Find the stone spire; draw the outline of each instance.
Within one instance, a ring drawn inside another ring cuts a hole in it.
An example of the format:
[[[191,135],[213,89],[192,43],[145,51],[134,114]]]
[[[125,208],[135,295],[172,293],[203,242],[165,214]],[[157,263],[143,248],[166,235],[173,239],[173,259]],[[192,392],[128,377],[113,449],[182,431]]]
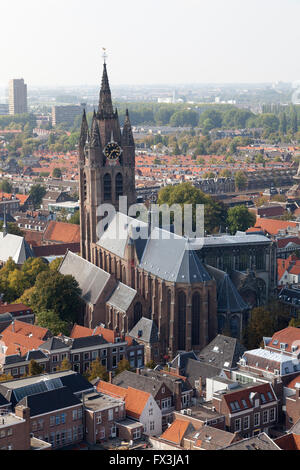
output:
[[[134,141],[133,136],[132,129],[129,117],[128,109],[126,109],[126,113],[124,122],[122,138],[122,145],[125,146],[132,146],[134,145]]]
[[[93,119],[92,121],[91,132],[90,147],[93,148],[97,148],[101,147],[101,141],[98,123],[97,120],[95,110],[94,112]]]
[[[113,109],[111,95],[108,78],[106,66],[106,62],[105,64],[104,62],[103,67],[102,83],[101,86],[99,104],[98,113],[104,118],[108,118],[113,117],[114,113],[113,114]]]
[[[88,124],[85,111],[84,109],[81,126],[80,141],[79,146],[80,144],[80,148],[84,148],[85,145],[87,140],[88,134]]]

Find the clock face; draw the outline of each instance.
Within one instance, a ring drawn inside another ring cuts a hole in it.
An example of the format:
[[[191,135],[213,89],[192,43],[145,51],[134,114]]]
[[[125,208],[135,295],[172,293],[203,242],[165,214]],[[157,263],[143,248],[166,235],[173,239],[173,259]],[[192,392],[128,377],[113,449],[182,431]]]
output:
[[[117,143],[113,142],[109,142],[104,149],[104,154],[106,158],[113,161],[118,159],[120,156],[122,151],[120,147]]]

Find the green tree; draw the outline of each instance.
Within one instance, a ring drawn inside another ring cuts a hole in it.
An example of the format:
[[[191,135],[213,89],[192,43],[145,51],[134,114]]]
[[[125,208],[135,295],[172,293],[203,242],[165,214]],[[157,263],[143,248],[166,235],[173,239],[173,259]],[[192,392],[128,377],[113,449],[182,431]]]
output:
[[[130,370],[131,369],[129,361],[125,358],[124,358],[118,363],[117,368],[115,372],[115,375],[117,375],[126,370]]]
[[[52,174],[53,178],[61,178],[62,174],[61,169],[59,168],[54,168]]]
[[[34,310],[37,313],[41,311],[54,311],[59,315],[60,319],[66,322],[75,322],[80,314],[82,309],[81,290],[77,282],[73,276],[69,275],[63,275],[55,270],[51,270],[46,272],[41,272],[37,277],[35,285],[30,297],[30,305]]]
[[[276,332],[288,326],[290,316],[288,309],[277,301],[271,301],[268,305],[260,307],[253,308],[250,315],[250,319],[247,327],[245,331],[244,340],[245,346],[250,349],[258,348],[264,337],[271,337]]]
[[[91,381],[97,378],[102,379],[100,380],[108,381],[109,376],[107,371],[105,367],[100,362],[99,358],[96,358],[91,364],[90,368],[86,371],[85,375],[88,380]]]
[[[32,359],[29,364],[28,369],[28,375],[31,376],[40,375],[43,371],[43,367],[36,362],[36,361]]]
[[[244,231],[255,224],[256,220],[256,216],[248,210],[246,206],[242,205],[240,206],[236,206],[228,209],[227,225],[231,234],[235,234],[238,231]]]
[[[7,233],[14,235],[20,236],[24,236],[24,234],[21,229],[20,229],[16,223],[12,222],[8,222],[7,225]],[[0,221],[0,231],[3,231],[3,221]]]
[[[238,190],[242,190],[246,189],[247,185],[247,178],[243,171],[237,171],[234,176],[236,189]]]
[[[7,180],[3,180],[1,183],[1,191],[5,193],[12,193],[13,191],[13,187],[11,183]]]
[[[36,208],[40,206],[42,202],[42,200],[46,193],[46,188],[43,186],[39,184],[36,184],[32,186],[29,193],[31,197],[33,203]]]
[[[284,136],[287,132],[287,123],[286,114],[284,111],[280,116],[280,124],[279,129],[280,131]]]
[[[63,334],[67,336],[70,332],[71,327],[71,323],[61,319],[58,313],[52,310],[40,310],[36,315],[36,324],[42,327],[50,330],[53,335]]]
[[[60,370],[63,371],[72,369],[72,365],[71,364],[67,358],[64,358],[61,363],[61,365]]]
[[[153,360],[151,360],[145,364],[145,368],[146,367],[150,369],[154,369],[156,366],[157,365],[155,361]]]
[[[75,224],[80,225],[80,212],[78,209],[71,217],[68,222],[72,224]]]

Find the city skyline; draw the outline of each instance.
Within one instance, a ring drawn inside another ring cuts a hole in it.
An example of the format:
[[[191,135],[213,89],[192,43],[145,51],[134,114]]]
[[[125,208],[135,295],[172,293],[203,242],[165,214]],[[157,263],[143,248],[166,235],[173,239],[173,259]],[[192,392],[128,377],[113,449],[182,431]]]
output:
[[[179,0],[152,1],[151,5],[131,0],[125,3],[118,0],[109,5],[103,1],[88,0],[83,4],[82,0],[67,0],[62,4],[57,1],[45,0],[42,12],[36,0],[30,0],[26,3],[16,0],[2,6],[3,18],[7,18],[0,33],[2,66],[0,73],[0,86],[7,86],[9,79],[23,77],[30,86],[65,86],[94,85],[97,75],[100,81],[102,57],[102,47],[106,47],[108,52],[107,60],[112,86],[123,85],[132,85],[200,83],[261,83],[281,81],[292,82],[300,80],[300,66],[295,59],[294,45],[299,43],[299,31],[297,27],[300,5],[296,0],[255,1],[242,3],[235,0],[230,0],[225,4],[219,0],[207,1],[188,0],[184,7]]]

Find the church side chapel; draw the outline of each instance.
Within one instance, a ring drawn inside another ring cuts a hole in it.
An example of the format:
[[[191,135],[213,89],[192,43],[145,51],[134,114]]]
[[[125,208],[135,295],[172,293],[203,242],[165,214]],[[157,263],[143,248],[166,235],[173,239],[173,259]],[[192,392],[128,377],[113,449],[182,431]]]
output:
[[[142,318],[151,320],[155,325],[157,336],[155,343],[156,357],[172,358],[180,351],[200,351],[221,331],[230,328],[233,336],[240,338],[249,314],[250,304],[244,300],[232,281],[234,272],[227,269],[220,269],[220,263],[211,266],[209,262],[214,256],[212,243],[200,253],[190,248],[189,239],[168,232],[168,240],[164,236],[164,230],[128,216],[120,211],[119,196],[127,196],[128,207],[136,203],[135,178],[135,146],[128,110],[121,130],[117,110],[113,108],[106,64],[104,59],[103,71],[98,110],[94,112],[90,130],[85,111],[82,120],[79,148],[80,195],[81,257],[68,252],[59,269],[63,274],[72,274],[79,283],[85,303],[84,325],[92,329],[101,323],[118,332],[120,336],[129,335],[133,329],[137,335],[144,333],[134,329]],[[259,278],[263,285],[265,299],[272,290],[270,264],[260,272],[250,266],[237,276],[239,284],[249,276]],[[114,206],[116,213],[99,239],[97,233],[98,218],[97,207],[107,203]],[[258,234],[256,239],[247,236],[249,243],[243,243],[243,247],[250,246],[253,251],[258,243],[274,255],[271,240]],[[132,237],[132,229],[147,231],[145,239]],[[238,247],[239,240],[227,235],[228,242],[226,248]],[[215,241],[215,249],[220,251],[219,242]],[[257,285],[253,280],[253,296]],[[242,248],[244,257],[248,248]],[[236,248],[230,252],[236,257]],[[157,338],[160,347],[157,354]],[[117,226],[118,236],[114,235]],[[252,297],[247,290],[248,299]]]

